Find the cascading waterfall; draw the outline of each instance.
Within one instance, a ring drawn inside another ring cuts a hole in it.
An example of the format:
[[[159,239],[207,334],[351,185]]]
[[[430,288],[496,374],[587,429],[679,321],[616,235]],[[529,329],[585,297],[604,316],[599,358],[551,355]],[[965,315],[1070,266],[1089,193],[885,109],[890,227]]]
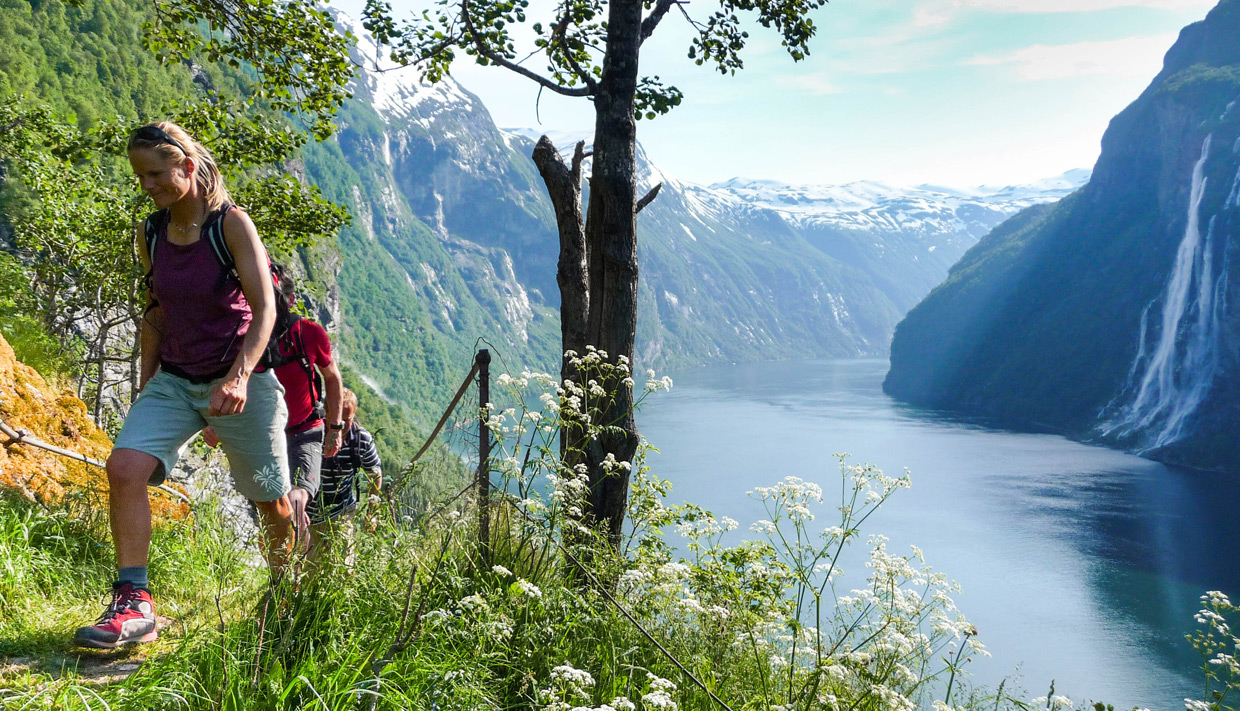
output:
[[[1214,217],[1210,217],[1202,239],[1200,208],[1208,182],[1203,168],[1210,152],[1211,136],[1206,136],[1200,157],[1193,168],[1186,227],[1177,252],[1171,275],[1163,294],[1146,306],[1142,313],[1137,354],[1131,366],[1127,385],[1116,402],[1105,408],[1116,415],[1102,427],[1104,435],[1137,438],[1144,452],[1162,447],[1183,438],[1188,419],[1202,403],[1212,386],[1218,366],[1220,324],[1226,299],[1227,264],[1216,274],[1214,262]],[[1161,312],[1153,315],[1161,321],[1156,331],[1146,325],[1153,307],[1161,300]],[[1226,206],[1240,199],[1240,178],[1239,174]],[[1156,342],[1147,347],[1147,333],[1157,333]]]

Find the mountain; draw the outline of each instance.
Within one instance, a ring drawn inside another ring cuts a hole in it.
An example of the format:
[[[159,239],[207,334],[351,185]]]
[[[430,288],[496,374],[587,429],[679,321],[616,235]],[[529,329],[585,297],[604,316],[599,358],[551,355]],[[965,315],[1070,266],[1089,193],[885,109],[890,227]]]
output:
[[[1240,12],[1240,0],[1223,0],[1202,21],[1186,27],[1166,55],[1163,69],[1139,97],[1112,120],[1102,140],[1102,150],[1088,186],[1057,203],[1029,208],[1001,225],[964,256],[947,277],[896,329],[885,390],[909,402],[1059,429],[1075,437],[1117,445],[1160,460],[1240,472],[1240,450],[1234,447],[1240,412],[1240,314],[1235,297],[1240,261]]]
[[[405,385],[420,351],[447,358],[448,350],[466,351],[482,335],[529,362],[554,364],[558,341],[557,235],[551,207],[530,156],[538,131],[496,128],[483,103],[449,77],[434,86],[422,84],[413,70],[395,68],[358,23],[337,12],[336,21],[359,37],[354,59],[362,67],[327,162],[307,161],[310,180],[340,183],[328,196],[348,202],[361,219],[340,239],[346,262],[340,280],[346,332],[356,333],[351,358],[385,390],[415,394]],[[833,209],[824,203],[805,216],[747,191],[742,180],[709,187],[682,182],[660,170],[639,149],[639,192],[662,182],[663,190],[639,218],[640,304],[636,354],[645,366],[669,367],[714,361],[740,361],[812,356],[854,356],[886,353],[891,332],[901,315],[945,275],[949,265],[988,228],[1027,205],[1060,197],[1074,187],[1069,178],[1048,186],[960,191],[922,187],[908,192],[884,187],[881,195]],[[420,340],[383,335],[384,323],[400,314],[399,329],[419,328]],[[382,316],[375,314],[376,280],[386,282],[382,297],[401,304]],[[555,135],[559,149],[571,151],[574,136]],[[390,357],[381,354],[398,348],[414,350]],[[333,180],[331,172],[350,174],[346,180]]]
[[[838,260],[866,270],[903,314],[943,279],[948,268],[995,226],[1024,208],[1062,198],[1084,185],[1089,179],[1089,170],[1074,170],[1033,184],[998,187],[981,186],[969,190],[927,185],[901,189],[870,180],[835,186],[799,186],[770,181],[731,180],[711,186],[776,212],[815,247]]]

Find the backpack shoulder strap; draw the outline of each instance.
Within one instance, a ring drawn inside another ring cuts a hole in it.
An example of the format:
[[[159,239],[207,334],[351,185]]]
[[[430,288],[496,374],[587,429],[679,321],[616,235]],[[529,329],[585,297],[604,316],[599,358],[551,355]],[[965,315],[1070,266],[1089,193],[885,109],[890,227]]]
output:
[[[308,378],[312,400],[317,406],[324,398],[324,389],[319,374],[310,361],[304,345],[303,335],[304,323],[296,332],[297,351],[295,356],[299,361]],[[300,317],[294,316],[294,324],[303,321]]]
[[[202,228],[201,238],[208,241],[218,261],[226,273],[239,280],[239,275],[236,269],[235,260],[226,242],[223,226],[224,218],[233,206],[227,203],[209,215]]]
[[[144,222],[144,239],[147,251],[148,261],[153,270],[155,260],[155,247],[160,231],[167,225],[170,213],[166,207],[151,213]]]
[[[154,298],[153,279],[157,242],[160,231],[166,227],[170,216],[169,209],[165,208],[152,213],[144,220],[144,241],[148,258],[148,267],[143,277],[142,282],[143,288],[149,293],[149,301],[146,311],[148,312],[159,305],[158,300]]]
[[[360,435],[360,426],[355,423],[351,429],[349,438],[351,458],[354,472],[362,470],[362,460],[360,451],[362,443],[362,439]]]

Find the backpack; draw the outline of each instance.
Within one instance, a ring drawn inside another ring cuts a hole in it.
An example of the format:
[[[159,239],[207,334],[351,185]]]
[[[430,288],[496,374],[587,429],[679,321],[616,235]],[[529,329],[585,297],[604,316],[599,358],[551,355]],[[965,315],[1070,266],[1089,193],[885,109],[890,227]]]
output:
[[[350,458],[352,466],[352,470],[354,473],[362,471],[362,461],[360,451],[360,446],[361,442],[358,433],[358,425],[354,424],[350,429],[347,441],[341,444],[350,444]],[[356,481],[354,485],[356,488]]]
[[[278,342],[287,336],[298,317],[290,311],[287,300],[281,297],[279,266],[268,258],[268,264],[276,299],[276,320],[258,366],[271,369],[291,361],[295,356],[282,356],[279,352]],[[223,218],[233,206],[226,203],[221,209],[209,213],[201,227],[200,238],[207,241],[223,270],[224,279],[232,278],[240,282],[234,259],[224,237]],[[153,213],[145,219],[144,235],[150,267],[144,277],[144,285],[150,292],[155,260],[155,248],[159,232],[166,227],[170,219],[170,211],[166,207]],[[317,389],[312,377],[312,393],[317,392],[320,405],[323,388],[320,380]],[[305,361],[304,349],[299,345],[298,352]]]
[[[290,423],[285,430],[292,430],[312,421],[326,418],[325,399],[325,388],[321,375],[311,362],[305,350],[300,328],[294,334],[293,326],[302,319],[293,313],[290,324],[278,338],[274,338],[269,342],[277,344],[268,351],[271,357],[269,368],[275,368],[295,361],[299,363],[307,378],[310,388],[312,407],[309,416],[300,423]]]

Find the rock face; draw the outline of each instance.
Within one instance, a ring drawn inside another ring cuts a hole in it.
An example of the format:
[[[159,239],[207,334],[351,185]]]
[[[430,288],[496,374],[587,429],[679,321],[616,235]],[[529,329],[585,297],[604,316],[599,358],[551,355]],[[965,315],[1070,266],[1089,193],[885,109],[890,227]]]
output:
[[[1102,152],[1088,186],[1057,204],[1030,208],[1000,226],[966,254],[946,278],[896,329],[885,390],[896,397],[919,404],[1057,428],[1076,437],[1110,443],[1165,461],[1240,472],[1240,450],[1233,445],[1240,422],[1240,291],[1240,50],[1240,0],[1223,0],[1203,21],[1186,27],[1166,57],[1164,68],[1138,99],[1113,119],[1102,141]]]
[[[106,460],[111,448],[110,439],[90,420],[85,403],[73,396],[52,386],[33,369],[19,362],[9,344],[0,335],[0,419],[15,430],[22,431],[51,445],[77,452],[93,459]],[[25,497],[50,505],[70,499],[96,510],[106,510],[107,481],[102,469],[28,445],[7,442],[0,449],[0,488],[12,490]],[[189,514],[188,507],[181,501],[162,492],[152,490],[152,513],[158,518],[180,518]]]

